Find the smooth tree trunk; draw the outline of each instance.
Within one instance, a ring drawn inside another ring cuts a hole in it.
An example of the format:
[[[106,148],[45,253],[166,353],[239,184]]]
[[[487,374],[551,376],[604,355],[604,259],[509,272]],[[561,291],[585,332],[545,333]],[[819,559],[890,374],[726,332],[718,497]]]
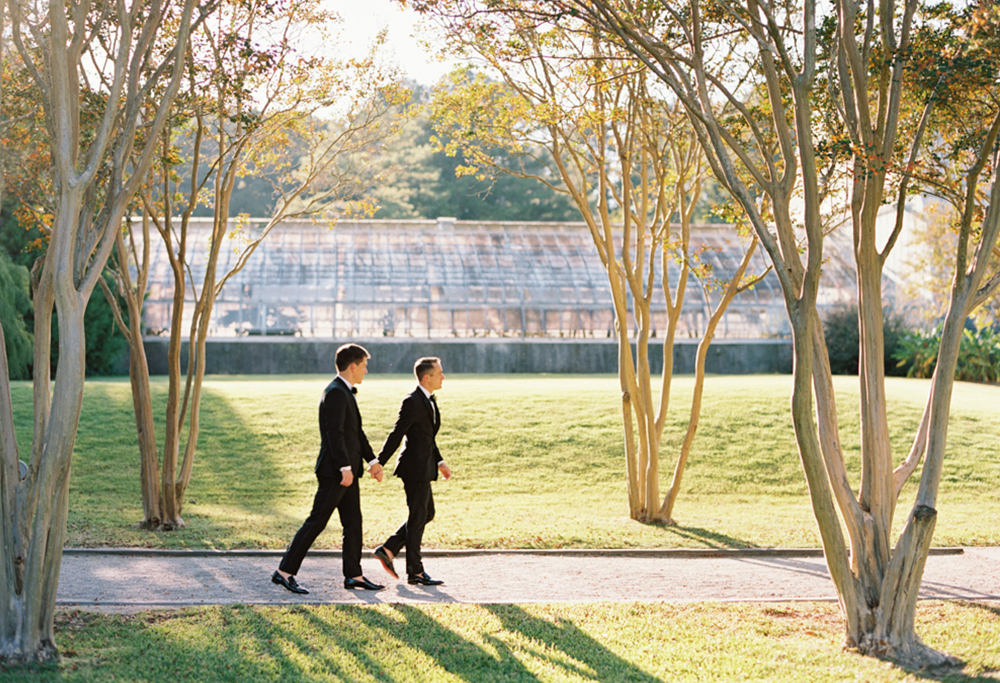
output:
[[[653,122],[659,116],[667,116],[650,105],[642,78],[633,83],[623,79],[632,116],[618,130],[611,122],[591,150],[592,157],[582,161],[573,135],[553,126],[552,137],[563,136],[564,144],[551,147],[560,175],[589,228],[607,274],[615,314],[627,492],[630,518],[645,522],[674,524],[672,516],[698,419],[700,389],[704,375],[702,362],[689,428],[666,495],[661,500],[660,481],[661,445],[673,378],[673,350],[691,271],[691,220],[701,196],[701,183],[706,172],[699,149],[689,130],[671,128],[665,132]],[[668,319],[660,344],[663,364],[658,401],[654,398],[649,352],[653,327],[651,307],[658,260]],[[746,251],[738,273],[727,285],[727,292],[717,306],[701,344],[704,351],[710,345],[715,327],[735,295],[744,286],[739,283],[754,252]],[[628,207],[619,225],[605,200],[599,201],[596,214],[590,210],[590,187],[572,171],[585,165],[596,167],[596,196],[603,198],[614,195],[620,206]],[[594,105],[597,112],[604,112],[608,101],[617,101],[620,95],[597,88]],[[677,282],[670,283],[668,263],[672,258],[678,264]],[[677,214],[679,225],[669,222]],[[615,140],[613,149],[605,140]],[[565,164],[563,153],[572,161]]]
[[[727,285],[722,298],[710,317],[704,334],[698,345],[695,364],[695,375],[691,406],[688,424],[678,455],[670,485],[664,497],[659,513],[659,517],[671,524],[675,523],[673,517],[673,510],[680,492],[682,479],[699,424],[705,378],[705,369],[708,352],[718,325],[732,301],[738,293],[758,281],[764,276],[756,277],[749,283],[744,283],[743,278],[756,250],[758,240],[754,238],[744,254],[740,264]]]
[[[187,476],[177,474],[178,457],[186,412],[186,392],[182,392],[181,351],[181,335],[172,335],[168,344],[168,392],[162,468],[155,427],[151,383],[143,339],[142,308],[148,282],[151,231],[148,226],[155,221],[147,214],[142,217],[141,255],[133,242],[130,250],[126,249],[123,236],[119,235],[115,270],[118,281],[117,296],[125,301],[129,320],[122,319],[114,293],[106,289],[105,294],[116,313],[116,322],[129,344],[130,358],[130,380],[139,454],[143,517],[138,524],[140,528],[156,531],[167,531],[183,528],[185,524],[181,516],[184,491],[192,469],[187,467]],[[174,290],[173,324],[180,325],[186,291],[185,283],[182,277]],[[169,220],[158,228],[170,254],[174,236],[173,225]],[[180,222],[180,244],[186,244],[187,219],[186,215]],[[175,273],[184,273],[184,264],[174,256],[170,261]],[[137,279],[133,283],[129,264],[135,264]],[[134,226],[127,231],[131,238]]]
[[[485,7],[454,0],[417,4],[419,10],[434,15],[457,43],[478,54],[500,77],[497,81],[474,72],[455,79],[455,89],[437,95],[431,117],[469,162],[465,172],[479,168],[532,180],[570,196],[588,227],[602,263],[612,297],[618,363],[625,474],[630,518],[653,523],[673,522],[668,511],[676,501],[686,456],[675,472],[667,505],[662,497],[660,477],[663,433],[673,377],[673,350],[696,249],[690,247],[691,216],[701,197],[701,182],[708,173],[703,156],[680,107],[655,91],[639,60],[591,30],[562,29],[562,19],[538,26],[536,13],[545,3],[523,13],[524,3],[502,0]],[[661,330],[652,322],[656,279],[661,278],[667,321]],[[652,377],[650,353],[659,353],[664,362],[660,381]],[[512,116],[483,119],[482,112],[491,108],[511,112]],[[518,35],[520,47],[515,56],[501,36]],[[529,172],[525,158],[541,161],[546,172]],[[677,282],[671,282],[668,267],[676,262]],[[494,154],[497,147],[511,152],[507,159]],[[689,454],[693,429],[684,447]],[[730,299],[716,313],[721,317]]]
[[[13,664],[51,659],[58,656],[53,629],[57,587],[66,526],[71,458],[82,406],[85,371],[84,315],[87,291],[79,292],[72,278],[60,277],[60,273],[72,273],[76,256],[73,236],[84,195],[80,190],[62,193],[42,271],[34,296],[35,309],[35,430],[42,439],[34,441],[27,478],[20,480],[16,443],[3,439],[3,496],[4,522],[0,527],[4,552],[0,591],[0,660]],[[52,309],[59,322],[59,361],[53,388],[48,375]],[[2,380],[3,404],[10,405],[10,387],[5,374]],[[2,426],[6,435],[12,433],[12,419],[4,415]]]
[[[116,322],[129,346],[129,373],[140,460],[140,479],[143,510],[143,516],[138,525],[142,529],[153,530],[161,528],[162,512],[160,497],[159,452],[157,446],[150,378],[143,339],[142,307],[147,291],[151,249],[149,219],[145,215],[142,219],[141,254],[135,243],[133,221],[127,221],[127,229],[116,237],[115,270],[117,285],[115,293],[101,280],[102,288],[115,316]],[[123,320],[117,298],[124,300],[129,319]],[[136,278],[133,283],[130,264],[135,264]],[[130,237],[130,244],[126,247],[125,234]]]
[[[4,553],[0,573],[0,661],[8,664],[48,660],[58,656],[53,630],[58,580],[66,528],[71,461],[82,407],[85,372],[84,311],[111,254],[124,213],[153,158],[153,146],[147,143],[133,155],[143,94],[160,83],[164,87],[150,116],[143,119],[144,130],[155,140],[180,83],[181,59],[197,3],[187,0],[180,6],[79,3],[70,7],[60,2],[47,3],[39,14],[38,7],[15,0],[6,0],[11,38],[36,89],[46,125],[52,161],[53,217],[46,251],[33,292],[35,327],[33,375],[33,437],[26,478],[20,480],[5,354],[0,379],[0,506],[3,512],[0,541]],[[84,98],[81,93],[86,49],[100,43],[106,71],[100,98]],[[174,20],[170,50],[157,65],[156,33],[170,12]],[[52,316],[54,312],[59,325],[58,360],[54,384],[50,381]],[[98,110],[83,113],[82,106],[100,101]],[[212,11],[211,1],[198,7],[203,12]],[[89,121],[85,143],[82,121]],[[102,32],[100,42],[90,31]]]
[[[138,524],[140,528],[151,530],[160,529],[163,520],[159,492],[159,455],[157,447],[151,386],[149,376],[148,362],[142,340],[141,318],[139,325],[134,326],[133,332],[138,334],[138,343],[130,346],[130,359],[129,374],[140,459],[140,476],[143,516]]]

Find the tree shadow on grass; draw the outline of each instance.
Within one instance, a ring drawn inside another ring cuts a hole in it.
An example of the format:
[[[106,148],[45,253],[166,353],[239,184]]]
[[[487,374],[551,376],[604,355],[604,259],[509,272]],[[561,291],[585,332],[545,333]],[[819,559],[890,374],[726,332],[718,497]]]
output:
[[[721,549],[730,548],[754,548],[759,546],[746,540],[730,536],[714,531],[697,527],[676,525],[654,524],[667,532],[686,539],[697,541],[705,547]]]
[[[456,633],[415,607],[402,604],[391,606],[392,613],[375,610],[353,610],[352,615],[358,622],[346,623],[340,618],[345,612],[339,608],[331,619],[324,619],[316,612],[310,614],[313,627],[324,636],[342,642],[351,642],[363,637],[365,647],[352,649],[352,654],[362,668],[378,681],[394,681],[400,678],[399,672],[405,672],[429,657],[437,666],[460,679],[474,683],[487,683],[497,681],[533,681],[537,679],[514,654],[498,639],[488,635],[483,636],[486,645],[474,642]],[[433,680],[433,670],[422,670],[423,676]],[[369,641],[367,635],[375,636]]]
[[[309,656],[312,645],[299,643],[262,613],[238,606],[202,610],[160,613],[148,612],[130,616],[111,616],[85,612],[59,613],[56,619],[56,636],[61,656],[60,662],[29,666],[9,671],[10,679],[0,669],[0,681],[68,682],[106,680],[149,681],[243,683],[279,680],[300,681],[329,679],[309,678],[286,651],[291,645]]]
[[[434,680],[446,672],[459,680],[475,683],[536,681],[541,670],[573,679],[651,683],[661,680],[639,669],[568,620],[540,618],[517,606],[470,607],[452,627],[433,617],[436,609],[402,605],[371,607],[332,606],[271,609],[236,605],[180,612],[148,612],[124,618],[83,612],[61,613],[56,627],[63,658],[60,663],[21,670],[25,678],[8,678],[0,670],[0,681],[15,680],[49,681],[110,680],[193,682],[208,681],[250,683],[258,681],[383,681]]]
[[[953,603],[955,606],[963,609],[983,611],[993,615],[998,618],[1000,618],[1000,604],[991,604],[980,601],[972,601],[960,600]]]
[[[255,683],[267,681],[392,681],[412,679],[418,646],[412,642],[432,638],[439,647],[476,648],[428,618],[430,626],[401,632],[399,620],[373,609],[297,607],[270,609],[234,605],[178,612],[148,612],[126,617],[80,612],[61,613],[57,619],[57,638],[63,659],[59,662],[0,671],[0,681],[66,682],[99,680],[166,681],[173,683]]]
[[[63,657],[60,663],[7,669],[0,667],[0,682],[67,682],[105,680],[242,683],[265,681],[383,681],[436,680],[446,672],[461,681],[476,683],[536,681],[542,671],[549,677],[579,680],[651,683],[662,680],[627,660],[568,619],[549,609],[541,617],[518,605],[473,606],[447,625],[434,616],[441,608],[404,605],[263,608],[235,605],[176,612],[146,612],[131,616],[112,616],[86,612],[61,612],[57,617],[57,638]],[[916,678],[931,681],[996,681],[988,672],[973,677],[954,667],[946,669],[908,671]],[[979,603],[967,603],[963,608],[984,609],[995,615],[1000,609]]]
[[[979,675],[971,675],[964,673],[964,663],[953,666],[947,666],[919,669],[903,666],[898,667],[903,671],[917,678],[932,681],[938,681],[942,683],[995,683],[998,679],[996,671]]]
[[[500,629],[489,619],[474,615],[465,623],[482,639],[479,643],[457,633],[413,605],[392,605],[392,613],[375,610],[356,610],[351,614],[359,619],[360,625],[345,624],[339,619],[324,620],[316,613],[309,613],[314,626],[323,636],[338,641],[356,639],[370,634],[379,638],[378,646],[370,651],[352,651],[359,664],[377,680],[392,681],[397,678],[386,664],[386,657],[393,658],[392,652],[418,652],[434,661],[443,670],[469,683],[487,683],[495,681],[534,681],[538,678],[529,665],[534,660],[542,670],[558,670],[565,676],[597,681],[630,681],[648,683],[660,681],[616,654],[568,620],[560,618],[557,623],[531,615],[523,608],[511,605],[492,605],[481,608],[500,621]],[[409,660],[420,661],[420,655],[408,654]]]
[[[951,666],[945,666],[922,669],[904,666],[899,666],[902,670],[918,678],[946,683],[995,683],[1000,677],[1000,668],[977,675],[972,675],[965,673],[964,669],[967,665],[963,663]],[[995,618],[1000,619],[1000,606],[978,601],[953,601],[952,605],[964,610],[985,612]]]
[[[99,382],[87,382],[73,466],[68,544],[107,544],[109,538],[120,542],[130,535],[147,544],[171,547],[216,547],[258,545],[257,536],[243,538],[242,526],[250,533],[259,533],[261,516],[267,519],[267,531],[288,538],[301,520],[277,511],[278,504],[298,495],[303,496],[303,519],[314,487],[312,471],[315,454],[301,452],[303,447],[282,437],[282,427],[298,416],[284,415],[272,422],[262,416],[252,425],[224,393],[205,386],[203,391],[199,438],[194,464],[194,471],[182,516],[189,525],[185,530],[153,534],[131,529],[141,517],[140,462],[129,382]],[[155,381],[152,386],[158,447],[162,449],[167,383]],[[226,510],[224,520],[206,506]]]
[[[554,622],[531,615],[522,607],[515,605],[488,605],[487,609],[501,621],[505,632],[522,636],[531,644],[527,648],[533,657],[542,661],[551,669],[561,669],[562,675],[600,681],[656,682],[660,680],[619,656],[567,619],[559,618]],[[487,639],[500,652],[509,651],[507,643],[499,638],[487,635]]]

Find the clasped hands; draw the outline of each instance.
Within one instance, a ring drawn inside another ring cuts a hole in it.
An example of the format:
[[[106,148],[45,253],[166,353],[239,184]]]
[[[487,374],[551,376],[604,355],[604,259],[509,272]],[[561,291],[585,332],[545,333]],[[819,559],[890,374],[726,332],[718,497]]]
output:
[[[352,470],[348,468],[346,468],[341,471],[342,478],[340,484],[342,487],[347,487],[351,486],[354,480],[354,476]],[[381,482],[383,478],[383,470],[381,464],[377,463],[369,467],[368,470],[372,477]]]
[[[384,470],[381,464],[377,462],[369,466],[368,471],[373,478],[379,482],[383,482]],[[341,485],[348,488],[353,482],[353,472],[349,469],[342,470],[342,478]],[[445,480],[449,479],[451,475],[451,469],[445,464],[441,464],[439,468]]]
[[[383,481],[384,471],[382,465],[376,462],[368,468],[369,474],[379,482]],[[451,470],[446,464],[442,463],[439,467],[445,481],[451,477]]]

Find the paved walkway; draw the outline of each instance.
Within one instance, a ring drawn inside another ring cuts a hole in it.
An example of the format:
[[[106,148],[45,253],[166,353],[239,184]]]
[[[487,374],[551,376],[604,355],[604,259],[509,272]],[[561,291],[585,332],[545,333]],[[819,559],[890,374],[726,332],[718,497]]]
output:
[[[68,550],[64,553],[57,598],[59,606],[115,611],[236,603],[265,605],[415,603],[512,603],[630,601],[762,601],[766,602],[837,599],[820,552],[787,550],[725,551],[425,551],[425,567],[433,577],[445,580],[444,586],[426,588],[392,580],[368,552],[362,562],[367,578],[387,586],[382,592],[344,590],[338,551],[313,551],[308,555],[297,578],[311,593],[303,596],[294,595],[269,581],[282,553],[270,551],[164,551],[112,550]],[[921,593],[922,598],[1000,600],[1000,547],[933,550],[927,562]]]

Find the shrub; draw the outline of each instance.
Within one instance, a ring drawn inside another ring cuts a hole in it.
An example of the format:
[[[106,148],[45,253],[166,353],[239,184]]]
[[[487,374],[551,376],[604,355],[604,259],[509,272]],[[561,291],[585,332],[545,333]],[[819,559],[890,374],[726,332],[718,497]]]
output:
[[[4,336],[10,379],[30,379],[33,359],[33,335],[30,324],[33,311],[30,296],[29,274],[26,268],[12,262],[5,252],[0,251],[0,322],[3,326]]]
[[[84,319],[86,355],[86,376],[103,376],[127,373],[127,365],[123,368],[119,368],[119,361],[124,355],[128,345],[126,340],[117,327],[111,307],[101,289],[97,287],[92,294],[85,310]],[[52,339],[52,368],[54,372],[58,362],[58,331],[57,316],[53,314]],[[114,284],[110,274],[104,273],[105,279],[114,291]],[[125,302],[119,302],[122,307]]]
[[[857,305],[838,307],[829,314],[824,322],[824,331],[832,374],[857,375],[859,366],[859,330]],[[906,367],[900,368],[894,359],[898,346],[907,333],[903,318],[886,308],[883,315],[884,354],[884,371],[886,375],[906,375]]]
[[[978,382],[1000,382],[1000,335],[991,326],[978,329],[967,327],[963,332],[955,374],[956,380]],[[897,363],[909,365],[908,377],[929,378],[934,374],[941,338],[941,325],[929,332],[915,331],[906,335],[902,341],[896,355]]]
[[[5,201],[0,208],[0,306],[12,379],[31,379],[33,356],[33,311],[28,270],[38,257],[44,247],[42,236],[37,228],[25,229],[18,221],[14,214],[17,202]],[[100,289],[95,289],[85,310],[86,366],[87,375],[107,375],[127,373],[127,368],[118,367],[125,354],[127,343],[116,326],[111,308]],[[52,371],[56,367],[58,356],[58,334],[57,315],[53,312],[52,341]],[[105,279],[113,285],[110,275],[105,274]]]
[[[985,327],[975,331],[964,329],[956,371],[956,378],[963,381],[982,382],[1000,382],[1000,336],[992,327]]]

